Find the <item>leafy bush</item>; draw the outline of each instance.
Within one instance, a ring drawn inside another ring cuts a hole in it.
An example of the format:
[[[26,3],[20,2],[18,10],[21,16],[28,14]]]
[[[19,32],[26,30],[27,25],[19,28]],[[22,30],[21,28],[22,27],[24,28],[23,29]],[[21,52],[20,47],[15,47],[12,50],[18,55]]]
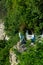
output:
[[[33,46],[29,46],[29,43],[26,44],[28,44],[27,49],[28,47],[27,51],[23,52],[20,54],[17,53],[17,56],[20,61],[21,62],[17,65],[37,65],[35,64],[40,65],[42,65],[43,63],[43,42],[39,43],[35,43],[35,45]]]

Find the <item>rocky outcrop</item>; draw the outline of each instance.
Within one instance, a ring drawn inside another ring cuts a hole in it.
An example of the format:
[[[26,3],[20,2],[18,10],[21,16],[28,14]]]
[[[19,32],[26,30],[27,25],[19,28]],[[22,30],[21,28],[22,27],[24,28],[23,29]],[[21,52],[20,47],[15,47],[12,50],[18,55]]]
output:
[[[21,53],[25,51],[26,51],[27,48],[26,47],[24,43],[23,45],[20,41],[16,44],[18,45],[13,46],[14,49],[18,49],[16,50]]]
[[[12,49],[10,49],[10,57],[9,55],[10,63],[12,65],[17,65],[19,62],[16,56],[16,55]]]
[[[19,42],[10,49],[10,56],[9,57],[11,65],[16,65],[20,62],[17,58],[16,53],[15,55],[14,50],[11,49],[16,49],[17,51],[21,53],[25,51],[26,51],[27,47],[26,49],[25,44],[21,44],[20,40]]]
[[[3,40],[5,36],[4,27],[4,23],[2,22],[0,22],[0,40]]]
[[[4,22],[1,18],[0,21],[0,40],[6,39],[4,40],[9,40],[9,38],[6,34],[4,30],[5,29]]]

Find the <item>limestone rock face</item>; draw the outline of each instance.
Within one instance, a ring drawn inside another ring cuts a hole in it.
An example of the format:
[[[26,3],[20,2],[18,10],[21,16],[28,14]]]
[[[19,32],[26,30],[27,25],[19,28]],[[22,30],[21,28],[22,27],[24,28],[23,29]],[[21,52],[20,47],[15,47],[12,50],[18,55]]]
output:
[[[19,59],[18,61],[16,55],[12,49],[10,49],[10,57],[9,55],[10,63],[12,65],[18,65],[19,61]]]
[[[15,49],[19,52],[21,53],[27,50],[26,46],[24,45],[26,44],[21,44],[20,40],[19,42],[16,42],[18,43],[14,46],[12,47]]]
[[[4,30],[4,23],[2,22],[0,22],[0,40],[3,40],[5,35]]]

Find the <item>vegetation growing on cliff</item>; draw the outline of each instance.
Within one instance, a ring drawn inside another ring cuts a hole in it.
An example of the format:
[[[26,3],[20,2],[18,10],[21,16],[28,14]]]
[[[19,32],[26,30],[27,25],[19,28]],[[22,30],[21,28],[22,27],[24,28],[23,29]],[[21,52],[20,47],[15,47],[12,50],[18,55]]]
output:
[[[10,36],[10,39],[8,41],[2,40],[0,40],[0,64],[3,65],[10,65],[9,60],[9,49],[19,41],[18,34],[19,30],[22,29],[21,31],[25,32],[27,29],[32,31],[36,34],[41,34],[43,30],[43,1],[41,0],[0,0],[0,17],[1,19],[4,18],[5,22],[4,21],[5,25],[5,30],[6,34]],[[43,40],[41,43],[37,42],[36,45],[35,49],[34,47],[29,47],[27,51],[18,56],[18,57],[20,60],[20,64],[18,65],[43,65],[43,49],[42,51],[43,47]],[[28,43],[27,46],[28,48]]]

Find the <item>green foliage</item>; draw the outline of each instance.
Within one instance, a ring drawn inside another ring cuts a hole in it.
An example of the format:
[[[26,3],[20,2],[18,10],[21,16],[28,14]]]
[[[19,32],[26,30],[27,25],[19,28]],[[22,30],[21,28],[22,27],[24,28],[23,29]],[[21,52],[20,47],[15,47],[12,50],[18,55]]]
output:
[[[3,65],[10,65],[9,60],[8,62],[9,58],[9,49],[14,45],[18,42],[16,41],[19,41],[18,34],[17,35],[15,34],[19,32],[18,31],[22,29],[24,31],[28,29],[32,30],[33,31],[35,32],[33,33],[40,34],[39,31],[40,33],[40,29],[42,32],[43,26],[43,1],[41,0],[1,0],[0,3],[0,16],[3,17],[1,16],[5,17],[5,27],[6,33],[10,36],[11,36],[10,40],[8,41],[0,41],[0,64]],[[28,44],[29,45],[31,41],[28,42],[27,40],[26,48],[27,46],[28,50],[27,51],[22,53],[23,54],[19,54],[16,50],[16,53],[18,53],[18,57],[20,60],[20,64],[17,65],[43,65],[43,49],[42,51],[43,47],[43,42],[41,43],[37,42],[36,46],[34,47],[30,47],[30,45],[28,49]],[[6,14],[6,18],[5,16]]]
[[[16,44],[17,44],[18,40],[19,42],[18,34],[14,35],[16,36],[11,37],[8,41],[2,40],[0,40],[0,65],[10,65],[9,58],[9,52],[10,48],[14,47],[12,46]]]
[[[42,65],[43,63],[43,42],[39,43],[39,42],[34,45],[36,46],[28,46],[28,47],[27,51],[20,53],[22,54],[17,54],[17,56],[20,61],[21,62],[17,65]]]
[[[7,13],[6,1],[7,0],[0,0],[0,16],[1,20],[3,17],[4,19]]]
[[[5,45],[4,48],[0,47],[0,65],[7,65],[8,64],[9,65],[10,65],[9,60],[9,50],[7,46]],[[2,46],[5,44],[7,43],[5,42],[1,44],[4,44]],[[6,63],[7,63],[7,64],[6,64]]]
[[[39,31],[42,30],[43,26],[42,23],[43,25],[42,17],[43,19],[43,13],[42,12],[43,10],[41,9],[42,7],[43,1],[39,0],[35,1],[37,0],[32,1],[34,0],[15,0],[17,1],[11,0],[12,1],[8,0],[6,2],[7,11],[7,15],[5,24],[6,28],[4,28],[8,31],[8,35],[10,32],[10,35],[13,35],[15,34],[15,32],[19,31],[20,25],[20,24],[25,23],[26,24],[26,28],[32,30],[36,33],[38,34],[39,33],[40,35]],[[23,24],[23,26],[24,26],[24,25]],[[14,34],[12,34],[12,33],[13,33]]]

